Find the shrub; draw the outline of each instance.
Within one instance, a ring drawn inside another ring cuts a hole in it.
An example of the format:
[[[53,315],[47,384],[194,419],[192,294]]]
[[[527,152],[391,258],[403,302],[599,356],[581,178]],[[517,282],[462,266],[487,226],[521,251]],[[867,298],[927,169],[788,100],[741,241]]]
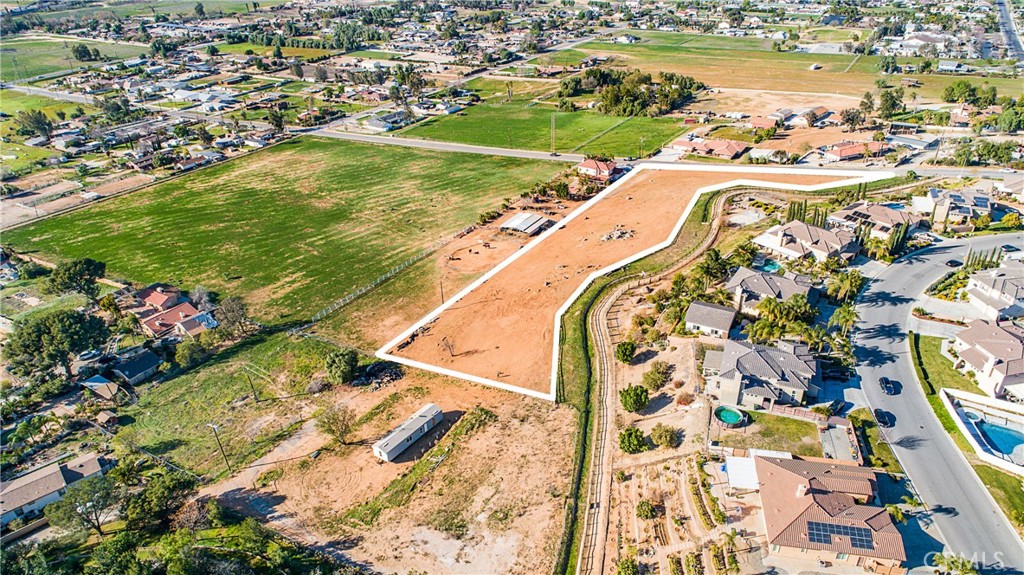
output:
[[[616,568],[616,575],[639,575],[639,567],[635,559],[631,557],[626,557],[618,561]]]
[[[638,504],[636,510],[636,514],[638,518],[646,520],[652,520],[658,515],[655,507],[650,501],[643,499]]]
[[[619,434],[620,447],[622,451],[628,454],[633,454],[640,453],[647,450],[647,445],[644,439],[643,433],[636,427],[628,427]]]
[[[651,437],[653,442],[660,447],[677,447],[679,443],[678,436],[678,432],[674,427],[658,423],[652,430]]]
[[[642,385],[651,391],[656,391],[668,382],[670,374],[670,365],[666,362],[661,360],[652,362],[651,367],[642,377]]]
[[[638,413],[647,407],[649,400],[649,395],[646,387],[631,385],[620,391],[620,398],[623,408],[627,411],[634,413]]]
[[[621,362],[627,364],[631,363],[636,353],[636,343],[627,340],[619,343],[616,347],[615,354],[616,359]]]

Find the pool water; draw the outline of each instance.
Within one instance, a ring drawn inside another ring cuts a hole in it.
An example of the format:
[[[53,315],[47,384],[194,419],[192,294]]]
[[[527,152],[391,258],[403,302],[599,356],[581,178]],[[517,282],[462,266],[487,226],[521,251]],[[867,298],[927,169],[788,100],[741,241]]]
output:
[[[783,267],[776,261],[771,259],[766,259],[762,264],[756,267],[757,270],[767,273],[774,273]]]
[[[986,421],[977,421],[975,424],[983,437],[992,449],[1004,455],[1012,455],[1019,446],[1024,445],[1024,433]]]
[[[715,410],[715,415],[718,419],[727,424],[736,424],[741,422],[744,416],[739,411],[728,408],[720,407]]]

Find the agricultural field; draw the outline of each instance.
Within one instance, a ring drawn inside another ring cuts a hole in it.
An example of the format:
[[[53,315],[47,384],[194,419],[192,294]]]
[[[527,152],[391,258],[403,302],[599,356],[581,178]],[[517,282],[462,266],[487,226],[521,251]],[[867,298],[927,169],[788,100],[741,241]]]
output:
[[[112,1],[102,0],[85,7],[78,7],[71,9],[33,12],[32,17],[40,17],[44,20],[76,20],[124,18],[129,16],[164,14],[170,15],[193,14],[196,3],[190,0],[142,0]],[[206,15],[246,13],[250,11],[251,3],[240,0],[203,0]],[[260,7],[266,8],[285,3],[286,0],[260,0]]]
[[[97,48],[103,57],[115,60],[134,57],[148,52],[148,47],[134,44],[121,44],[73,39],[38,37],[15,37],[4,40],[4,48],[0,53],[0,80],[9,82],[86,66],[103,64],[100,62],[82,62],[74,59],[71,54],[71,48],[77,44],[85,44],[91,48]]]
[[[0,90],[0,113],[13,116],[19,111],[40,110],[52,119],[56,120],[56,113],[61,110],[67,115],[72,114],[75,109],[80,106],[86,114],[92,113],[97,110],[89,105],[51,99],[45,96],[26,94],[12,90]],[[7,123],[3,121],[0,125],[6,127]]]
[[[139,403],[120,409],[121,428],[116,438],[165,457],[197,473],[219,475],[227,471],[209,423],[219,425],[220,440],[229,461],[237,468],[255,459],[297,430],[303,420],[311,416],[314,407],[301,400],[281,401],[277,398],[292,397],[302,392],[315,376],[323,377],[324,358],[334,348],[312,339],[290,340],[284,332],[273,335],[257,335],[219,353],[201,366],[162,383],[142,386]],[[253,400],[250,379],[261,401]],[[268,373],[269,379],[255,373]],[[251,373],[246,366],[255,366]]]
[[[587,111],[561,112],[547,105],[534,105],[521,99],[505,102],[493,98],[453,115],[438,117],[403,131],[402,136],[478,145],[547,151],[551,149],[551,117],[555,118],[555,134],[554,151],[587,153],[612,156],[636,156],[642,143],[646,152],[651,152],[672,139],[684,130],[679,120],[671,118],[623,117],[610,116]]]
[[[344,56],[355,58],[361,58],[379,60],[396,60],[401,59],[402,55],[394,52],[390,52],[375,50],[357,50],[345,53]]]
[[[91,207],[5,233],[5,245],[52,259],[91,257],[107,263],[109,275],[141,282],[167,281],[188,288],[199,283],[216,292],[243,296],[259,319],[273,323],[302,321],[327,304],[364,285],[439,240],[474,222],[482,211],[496,208],[503,198],[517,197],[537,181],[546,181],[565,166],[554,162],[455,154],[304,137]]]
[[[613,65],[640,69],[653,73],[664,71],[690,75],[715,87],[759,89],[765,90],[831,93],[859,96],[874,89],[876,79],[883,77],[878,70],[878,57],[843,54],[818,54],[770,51],[770,41],[761,39],[706,37],[666,32],[640,32],[639,36],[649,41],[628,45],[594,41],[581,45],[578,49],[592,55],[614,56]],[[965,76],[912,75],[923,83],[916,91],[920,97],[934,100],[939,98],[945,86]],[[978,83],[986,81],[1004,93],[1018,96],[1021,92],[1019,79],[967,77]],[[907,58],[899,61],[914,62],[921,60]],[[821,67],[817,70],[809,69],[814,64]]]
[[[274,46],[266,46],[245,42],[232,44],[228,43],[222,43],[216,45],[221,54],[227,54],[240,55],[250,51],[256,55],[265,56],[271,56],[274,52]],[[314,48],[307,48],[282,46],[281,50],[284,57],[288,58],[292,57],[311,58],[321,57],[331,54],[330,51]]]

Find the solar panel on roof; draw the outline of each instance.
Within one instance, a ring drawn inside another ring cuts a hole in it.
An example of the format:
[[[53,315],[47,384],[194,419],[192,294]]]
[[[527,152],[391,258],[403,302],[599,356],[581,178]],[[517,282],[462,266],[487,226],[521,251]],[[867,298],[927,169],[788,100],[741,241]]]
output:
[[[820,544],[831,545],[833,535],[845,536],[849,538],[852,547],[860,549],[873,549],[873,539],[871,530],[865,528],[842,525],[832,523],[816,522],[812,521],[808,523],[808,534],[810,542]]]

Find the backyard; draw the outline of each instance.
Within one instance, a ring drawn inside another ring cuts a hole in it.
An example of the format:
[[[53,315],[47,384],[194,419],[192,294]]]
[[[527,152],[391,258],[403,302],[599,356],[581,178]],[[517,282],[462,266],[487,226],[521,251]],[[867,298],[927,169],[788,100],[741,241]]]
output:
[[[96,47],[104,58],[119,59],[135,57],[148,52],[148,46],[132,44],[122,44],[84,40],[12,37],[4,39],[4,48],[0,52],[0,80],[8,82],[90,65],[99,65],[104,62],[82,62],[72,58],[72,47],[78,44],[85,44],[91,49]]]
[[[745,427],[735,430],[727,430],[713,431],[711,437],[718,440],[721,445],[736,448],[750,449],[754,448],[784,451],[800,456],[813,457],[822,457],[823,453],[818,436],[817,428],[814,423],[755,411],[745,411],[751,422]]]
[[[439,240],[474,222],[482,211],[497,208],[503,198],[517,197],[537,181],[545,181],[566,166],[560,163],[429,151],[304,137],[91,207],[5,233],[5,244],[52,260],[87,256],[108,263],[108,275],[145,283],[164,280],[187,289],[199,283],[221,295],[241,295],[260,319],[274,323],[302,321],[327,304],[364,285]]]

